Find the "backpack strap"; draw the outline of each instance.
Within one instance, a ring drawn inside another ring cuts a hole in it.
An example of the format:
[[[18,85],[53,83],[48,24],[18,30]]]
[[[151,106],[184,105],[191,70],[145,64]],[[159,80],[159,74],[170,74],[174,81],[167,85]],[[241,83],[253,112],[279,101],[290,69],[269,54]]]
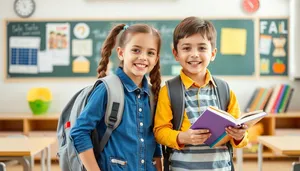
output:
[[[212,77],[217,87],[215,89],[217,95],[219,100],[221,109],[225,111],[229,110],[228,109],[228,107],[230,100],[230,90],[228,85],[227,82],[224,81],[213,76],[214,77]],[[233,162],[233,148],[229,141],[224,145],[226,145],[230,154],[231,164],[231,171],[234,171],[234,166],[232,160]]]
[[[118,76],[117,76],[113,74],[99,79],[94,86],[95,87],[102,82],[105,84],[107,92],[107,103],[105,117],[105,123],[107,126],[107,128],[101,140],[100,141],[100,152],[102,152],[110,137],[113,130],[118,127],[122,119],[123,112],[124,106],[124,90],[123,85],[120,80]]]
[[[217,87],[215,89],[216,93],[218,97],[217,97],[219,100],[221,109],[225,111],[227,111],[230,100],[230,90],[228,85],[227,82],[224,81],[220,79],[213,76],[212,77]]]
[[[183,115],[185,108],[185,103],[184,99],[185,95],[184,89],[185,89],[182,83],[180,76],[176,76],[176,77],[170,80],[166,81],[166,86],[168,90],[168,95],[170,100],[173,117],[172,121],[173,127],[173,129],[178,130],[180,129],[183,121]]]
[[[175,130],[180,130],[183,120],[183,116],[185,108],[185,103],[184,99],[185,95],[185,89],[182,83],[180,76],[176,76],[176,77],[170,80],[166,81],[166,86],[168,90],[168,95],[170,100],[173,117],[172,122],[174,131]],[[162,148],[164,159],[164,171],[169,171],[170,160],[169,162],[169,160],[172,149],[168,147],[164,146],[162,146]]]

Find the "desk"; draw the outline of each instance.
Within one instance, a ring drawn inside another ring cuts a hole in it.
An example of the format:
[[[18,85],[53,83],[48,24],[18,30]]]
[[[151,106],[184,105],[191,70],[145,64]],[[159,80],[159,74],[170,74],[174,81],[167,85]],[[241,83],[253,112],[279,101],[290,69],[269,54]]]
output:
[[[50,145],[56,142],[56,138],[52,137],[0,137],[0,159],[5,160],[17,160],[23,165],[24,171],[33,171],[34,165],[34,156],[39,153],[41,153],[41,163],[42,171],[46,170],[45,169],[45,166],[47,166],[47,171],[51,171]],[[45,165],[45,154],[47,153],[46,161],[47,161]]]
[[[263,158],[262,154],[263,150],[263,145],[273,150],[279,154],[283,155],[292,156],[300,156],[300,136],[262,136],[258,137],[259,146],[258,147],[258,166],[259,171],[262,171],[262,166]]]

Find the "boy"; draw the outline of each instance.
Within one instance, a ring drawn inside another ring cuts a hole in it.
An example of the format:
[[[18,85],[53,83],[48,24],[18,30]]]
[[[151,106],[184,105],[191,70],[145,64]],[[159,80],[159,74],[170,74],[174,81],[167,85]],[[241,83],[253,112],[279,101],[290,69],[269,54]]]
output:
[[[203,112],[210,105],[220,108],[220,104],[218,96],[215,90],[217,88],[208,69],[207,68],[210,62],[214,60],[217,52],[216,45],[216,31],[211,22],[194,17],[188,17],[179,23],[175,29],[173,35],[173,54],[182,67],[180,77],[185,89],[185,110],[180,131],[174,130],[172,122],[173,117],[167,88],[165,85],[160,91],[155,118],[154,132],[157,142],[173,149],[172,154],[170,158],[172,171],[204,170],[217,171],[233,170],[231,155],[228,148],[224,145],[216,148],[211,148],[203,143],[210,137],[209,130],[202,129],[196,130],[189,129],[191,125]],[[227,134],[233,138],[230,141],[232,146],[237,148],[244,147],[248,142],[247,133],[246,131],[247,127],[245,124],[241,129],[231,128],[226,128]],[[230,89],[230,100],[228,104],[227,111],[237,118],[240,114],[240,109],[235,95]]]

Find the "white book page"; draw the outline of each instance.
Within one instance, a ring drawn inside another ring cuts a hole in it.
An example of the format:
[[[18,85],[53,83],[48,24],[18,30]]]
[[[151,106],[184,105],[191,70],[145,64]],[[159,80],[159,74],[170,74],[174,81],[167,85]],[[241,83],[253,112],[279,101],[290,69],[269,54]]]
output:
[[[238,124],[238,120],[233,117],[233,116],[226,112],[222,110],[215,108],[211,106],[210,105],[207,109],[220,116],[234,123]]]
[[[238,122],[239,126],[241,124],[245,124],[249,126],[251,126],[258,122],[260,120],[268,114],[264,112],[259,112],[261,113],[251,114],[253,115],[248,115],[239,119]]]

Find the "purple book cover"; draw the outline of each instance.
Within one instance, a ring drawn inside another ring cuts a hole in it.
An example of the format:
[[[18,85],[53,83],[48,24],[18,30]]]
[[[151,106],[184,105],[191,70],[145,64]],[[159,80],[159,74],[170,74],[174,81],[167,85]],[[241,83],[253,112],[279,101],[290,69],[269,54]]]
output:
[[[226,127],[230,126],[235,127],[236,125],[235,123],[224,118],[216,114],[209,110],[205,110],[203,113],[196,121],[191,127],[191,129],[209,129],[211,134],[211,137],[206,140],[205,143],[206,144],[212,147],[215,144],[226,135],[225,130]]]

